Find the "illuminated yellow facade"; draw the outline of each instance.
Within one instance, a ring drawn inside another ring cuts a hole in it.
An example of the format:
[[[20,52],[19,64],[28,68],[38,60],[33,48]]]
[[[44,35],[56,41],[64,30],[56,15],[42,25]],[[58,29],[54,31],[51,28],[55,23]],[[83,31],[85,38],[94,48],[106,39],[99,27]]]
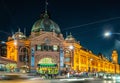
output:
[[[11,60],[17,61],[18,55],[17,57],[18,51],[18,49],[17,51],[15,44],[14,46],[14,41],[10,41],[6,43],[7,45],[7,58]]]
[[[10,60],[16,61],[17,68],[18,68],[22,67],[26,65],[27,66],[29,66],[29,60],[30,56],[29,58],[30,54],[30,42],[27,38],[26,40],[26,36],[21,32],[19,31],[15,33],[12,37],[8,37],[8,41],[6,42],[7,48],[7,58]],[[26,59],[28,60],[25,60]]]
[[[112,61],[109,60],[101,54],[96,55],[92,53],[93,52],[89,50],[82,47],[79,42],[76,41],[71,34],[65,39],[65,40],[63,44],[64,44],[65,58],[65,65],[68,65],[65,67],[71,68],[71,70],[73,70],[81,72],[98,72],[111,73],[115,73],[119,74],[120,72],[120,65],[118,63],[118,54],[116,50],[113,50],[112,55],[111,53],[112,57]],[[68,47],[72,45],[74,47],[72,50]],[[69,56],[69,61],[68,59]]]

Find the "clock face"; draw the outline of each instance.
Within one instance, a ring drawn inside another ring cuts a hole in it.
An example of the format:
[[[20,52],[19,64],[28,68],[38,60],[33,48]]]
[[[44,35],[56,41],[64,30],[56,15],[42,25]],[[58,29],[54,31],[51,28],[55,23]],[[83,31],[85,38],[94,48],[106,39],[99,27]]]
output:
[[[58,46],[57,45],[53,45],[53,50],[56,51],[58,50]]]
[[[49,38],[45,38],[45,41],[43,41],[47,44],[50,44],[50,39]]]
[[[68,54],[71,52],[67,50],[66,49],[65,53]]]

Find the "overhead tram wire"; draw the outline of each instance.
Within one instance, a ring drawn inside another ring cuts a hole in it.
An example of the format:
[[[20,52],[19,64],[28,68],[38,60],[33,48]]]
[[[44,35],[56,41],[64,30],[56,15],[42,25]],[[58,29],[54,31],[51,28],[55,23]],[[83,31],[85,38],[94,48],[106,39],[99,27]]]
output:
[[[63,31],[76,28],[82,27],[95,24],[97,23],[101,23],[114,20],[120,19],[120,17],[112,17],[114,18],[110,18],[102,20],[97,21],[84,24],[83,24],[76,26],[65,28],[64,27]]]
[[[0,33],[3,33],[9,35],[7,36],[11,36],[11,34],[7,32],[0,30]]]
[[[5,40],[9,37],[7,36],[11,36],[11,34],[2,30],[0,30],[0,40],[4,41],[2,40],[7,41]],[[6,33],[6,37],[5,35]]]

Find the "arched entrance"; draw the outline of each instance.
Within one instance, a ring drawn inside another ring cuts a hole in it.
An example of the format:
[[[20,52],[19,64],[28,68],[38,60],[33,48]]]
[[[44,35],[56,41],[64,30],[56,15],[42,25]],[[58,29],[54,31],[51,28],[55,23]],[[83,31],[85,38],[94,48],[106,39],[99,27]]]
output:
[[[29,47],[27,47],[21,46],[20,49],[19,53],[20,53],[19,57],[19,61],[21,64],[20,66],[19,64],[20,72],[23,73],[29,72]]]
[[[37,72],[40,74],[44,74],[42,75],[47,74],[58,74],[58,65],[55,61],[55,60],[51,58],[45,58],[47,57],[43,58],[38,62],[37,67]]]

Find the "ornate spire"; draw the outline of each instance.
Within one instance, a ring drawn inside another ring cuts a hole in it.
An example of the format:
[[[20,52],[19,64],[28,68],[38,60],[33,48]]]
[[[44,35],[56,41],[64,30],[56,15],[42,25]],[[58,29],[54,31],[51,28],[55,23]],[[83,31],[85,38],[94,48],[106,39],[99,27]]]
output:
[[[47,6],[48,4],[47,0],[45,2],[45,14],[47,14]]]
[[[26,37],[26,28],[24,28],[24,34]]]
[[[66,36],[67,38],[68,34],[66,31]]]
[[[20,32],[20,28],[18,28],[18,32]]]
[[[70,37],[72,37],[72,33],[70,31]]]

